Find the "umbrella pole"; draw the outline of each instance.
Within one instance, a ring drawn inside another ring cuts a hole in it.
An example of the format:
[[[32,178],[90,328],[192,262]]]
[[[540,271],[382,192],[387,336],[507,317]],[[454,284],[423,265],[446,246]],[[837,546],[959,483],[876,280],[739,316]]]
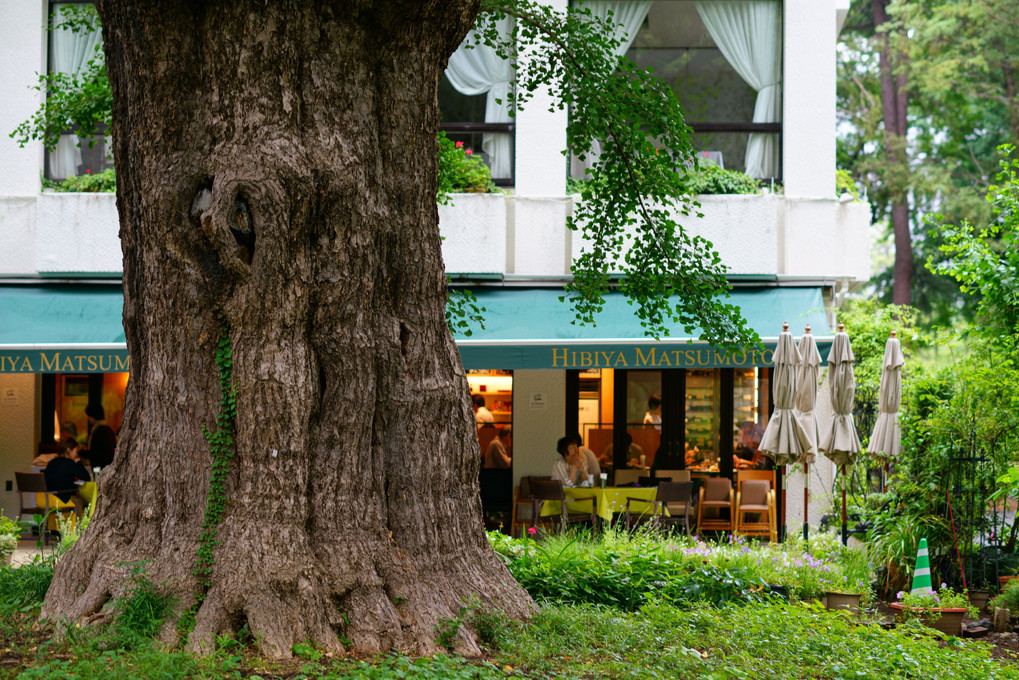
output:
[[[804,502],[803,525],[803,538],[806,542],[809,538],[809,527],[808,523],[809,503],[809,464],[804,463]]]
[[[848,536],[846,492],[845,465],[841,465],[841,473],[842,479],[840,480],[842,488],[842,540],[844,546],[848,545]]]

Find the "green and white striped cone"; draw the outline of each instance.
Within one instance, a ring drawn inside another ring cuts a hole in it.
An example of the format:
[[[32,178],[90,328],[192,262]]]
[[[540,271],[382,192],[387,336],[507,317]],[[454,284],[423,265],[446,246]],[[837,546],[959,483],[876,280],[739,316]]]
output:
[[[920,540],[912,583],[911,594],[923,594],[932,592],[927,543],[925,538]]]

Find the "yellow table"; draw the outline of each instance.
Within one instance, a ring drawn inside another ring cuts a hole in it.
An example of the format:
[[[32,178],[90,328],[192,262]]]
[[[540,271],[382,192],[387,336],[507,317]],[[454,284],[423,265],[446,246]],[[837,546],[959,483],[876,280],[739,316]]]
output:
[[[596,510],[598,516],[604,521],[611,521],[614,512],[626,512],[626,498],[640,498],[649,501],[644,503],[631,503],[631,512],[639,514],[651,512],[651,503],[657,495],[657,489],[653,487],[609,487],[605,488],[595,487],[589,488],[577,487],[563,489],[564,495],[568,498],[595,496],[597,504]],[[567,510],[572,513],[582,513],[590,511],[590,501],[567,502]],[[541,516],[559,515],[561,511],[559,502],[551,501],[546,501],[541,512]]]

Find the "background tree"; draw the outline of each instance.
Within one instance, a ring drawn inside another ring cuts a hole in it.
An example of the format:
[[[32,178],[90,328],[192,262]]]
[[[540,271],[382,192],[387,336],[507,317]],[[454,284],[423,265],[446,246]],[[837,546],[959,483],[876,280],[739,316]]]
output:
[[[477,476],[479,456],[464,371],[444,318],[446,293],[436,209],[437,84],[444,65],[474,20],[479,7],[471,1],[327,3],[183,2],[99,0],[113,103],[113,127],[124,265],[125,332],[133,363],[121,440],[91,529],[58,565],[43,614],[79,620],[101,609],[128,577],[127,563],[148,560],[150,577],[178,598],[177,621],[161,634],[172,645],[183,632],[194,649],[208,648],[216,634],[247,624],[269,654],[283,656],[305,639],[328,650],[431,652],[438,621],[456,617],[465,597],[522,618],[533,605],[488,546],[481,524]],[[683,181],[663,172],[689,158],[688,132],[669,92],[632,68],[596,87],[582,85],[585,76],[616,72],[596,65],[612,55],[608,32],[585,18],[570,23],[539,7],[525,12],[508,2],[522,32],[551,37],[557,52],[538,52],[539,77],[521,84],[523,92],[550,85],[576,108],[570,145],[581,150],[594,133],[612,140],[586,212],[591,222],[604,213],[641,227],[627,291],[645,306],[643,320],[653,333],[669,314],[740,344],[757,339],[734,310],[713,295],[724,283],[724,268],[705,243],[688,237],[659,204],[669,199],[683,210],[692,205]],[[606,263],[623,247],[617,226],[591,232]],[[579,273],[576,294],[596,308],[601,291],[595,273]],[[645,143],[648,129],[676,144],[658,154]],[[473,633],[461,628],[456,645],[465,653],[478,650]],[[690,285],[679,305],[661,304],[662,293]]]

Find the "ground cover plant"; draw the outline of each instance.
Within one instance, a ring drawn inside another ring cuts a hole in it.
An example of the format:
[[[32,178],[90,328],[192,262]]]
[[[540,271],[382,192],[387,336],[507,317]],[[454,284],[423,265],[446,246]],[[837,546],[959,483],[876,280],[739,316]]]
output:
[[[513,539],[493,532],[491,539],[502,557],[519,565],[521,582],[543,605],[527,623],[514,622],[476,601],[465,602],[458,617],[435,630],[455,649],[458,626],[472,627],[486,646],[483,658],[465,658],[454,653],[416,658],[390,653],[371,657],[333,656],[308,643],[294,645],[294,660],[269,661],[260,654],[257,639],[246,632],[220,636],[206,656],[165,650],[157,640],[171,602],[145,574],[145,564],[128,565],[131,586],[110,602],[101,625],[64,627],[56,622],[38,622],[39,606],[51,578],[54,559],[38,559],[19,568],[0,567],[0,679],[137,678],[362,679],[367,680],[420,679],[704,677],[709,678],[1019,678],[1019,665],[991,658],[988,645],[943,636],[914,624],[890,631],[813,603],[788,604],[754,585],[783,580],[794,598],[818,589],[818,580],[803,581],[805,569],[853,576],[861,551],[848,551],[824,534],[807,543],[791,542],[782,546],[734,541],[708,542],[641,531],[633,535],[611,530],[595,541],[588,536],[550,536],[540,541]],[[720,579],[700,594],[687,590],[690,584],[706,584],[705,573]],[[589,578],[607,590],[602,595],[578,584]]]

